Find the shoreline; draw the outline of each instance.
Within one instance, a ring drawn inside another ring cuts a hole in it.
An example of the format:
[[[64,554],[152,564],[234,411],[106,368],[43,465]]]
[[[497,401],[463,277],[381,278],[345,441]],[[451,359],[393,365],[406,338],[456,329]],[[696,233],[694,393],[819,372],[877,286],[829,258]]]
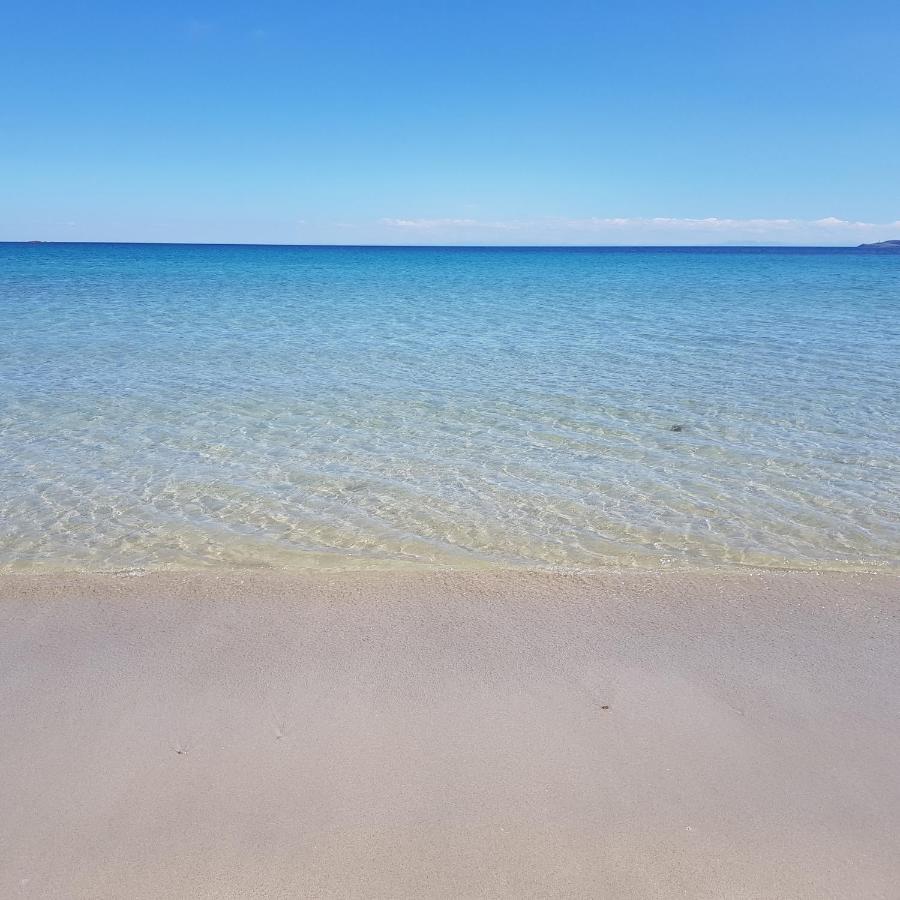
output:
[[[0,768],[1,895],[15,897],[510,897],[893,896],[900,872],[893,835],[900,831],[900,709],[895,690],[900,678],[900,577],[890,574],[764,570],[695,571],[621,568],[588,574],[529,572],[281,572],[256,570],[122,574],[1,574],[0,581]]]
[[[435,563],[401,559],[364,560],[348,557],[353,563],[315,563],[307,565],[273,564],[247,565],[223,562],[160,566],[129,566],[93,569],[73,566],[69,563],[50,564],[46,562],[0,566],[0,578],[110,578],[160,576],[169,577],[207,576],[212,577],[282,577],[301,580],[329,576],[395,577],[443,575],[455,576],[492,575],[602,578],[619,572],[650,576],[661,575],[711,577],[725,577],[768,573],[810,576],[864,576],[900,578],[900,564],[888,560],[867,564],[848,563],[839,567],[803,565],[720,562],[699,563],[695,561],[613,562],[590,566],[517,563],[481,559],[469,562]]]

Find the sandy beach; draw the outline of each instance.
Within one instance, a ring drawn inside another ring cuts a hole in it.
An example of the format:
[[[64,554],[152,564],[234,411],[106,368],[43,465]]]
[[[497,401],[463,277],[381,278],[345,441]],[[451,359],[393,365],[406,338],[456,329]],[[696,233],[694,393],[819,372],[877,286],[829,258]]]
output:
[[[0,894],[4,897],[152,898],[169,897],[895,897],[900,877],[898,579],[891,576],[759,572],[677,573],[612,570],[588,577],[515,573],[285,575],[247,572],[121,576],[4,576],[0,581],[0,810]]]

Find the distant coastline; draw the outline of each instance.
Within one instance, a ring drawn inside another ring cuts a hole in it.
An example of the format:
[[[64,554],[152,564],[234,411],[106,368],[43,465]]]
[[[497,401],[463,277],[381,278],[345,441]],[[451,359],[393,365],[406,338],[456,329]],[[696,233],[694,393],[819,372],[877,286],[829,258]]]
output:
[[[900,240],[887,240],[879,242],[859,244],[857,249],[869,249],[895,251],[900,251]]]

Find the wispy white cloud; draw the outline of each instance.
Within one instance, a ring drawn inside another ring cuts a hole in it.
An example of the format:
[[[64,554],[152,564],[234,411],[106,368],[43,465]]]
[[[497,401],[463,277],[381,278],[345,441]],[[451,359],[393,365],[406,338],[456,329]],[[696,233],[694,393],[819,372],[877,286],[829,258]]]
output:
[[[513,230],[526,224],[513,221],[486,221],[468,218],[436,218],[432,219],[424,218],[413,219],[391,218],[382,218],[379,223],[390,227],[417,230],[429,230],[451,228],[484,228],[500,230]]]
[[[681,239],[693,243],[741,240],[808,243],[840,243],[866,237],[876,239],[900,236],[900,221],[877,223],[843,219],[832,216],[818,219],[783,218],[671,217],[548,217],[525,219],[491,220],[468,218],[382,218],[378,223],[391,232],[426,235],[432,238],[476,239],[494,236],[495,241],[519,239],[528,241],[569,240],[576,242],[605,241],[663,242]]]

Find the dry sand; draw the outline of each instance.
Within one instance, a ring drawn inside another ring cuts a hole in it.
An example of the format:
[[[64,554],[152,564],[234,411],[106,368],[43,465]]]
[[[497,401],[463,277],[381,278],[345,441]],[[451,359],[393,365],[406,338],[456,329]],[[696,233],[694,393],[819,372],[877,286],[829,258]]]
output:
[[[900,894],[900,582],[896,577],[745,572],[693,574],[614,571],[587,577],[517,574],[287,576],[255,573],[74,577],[4,576],[0,584],[0,898],[325,897],[897,898]]]

